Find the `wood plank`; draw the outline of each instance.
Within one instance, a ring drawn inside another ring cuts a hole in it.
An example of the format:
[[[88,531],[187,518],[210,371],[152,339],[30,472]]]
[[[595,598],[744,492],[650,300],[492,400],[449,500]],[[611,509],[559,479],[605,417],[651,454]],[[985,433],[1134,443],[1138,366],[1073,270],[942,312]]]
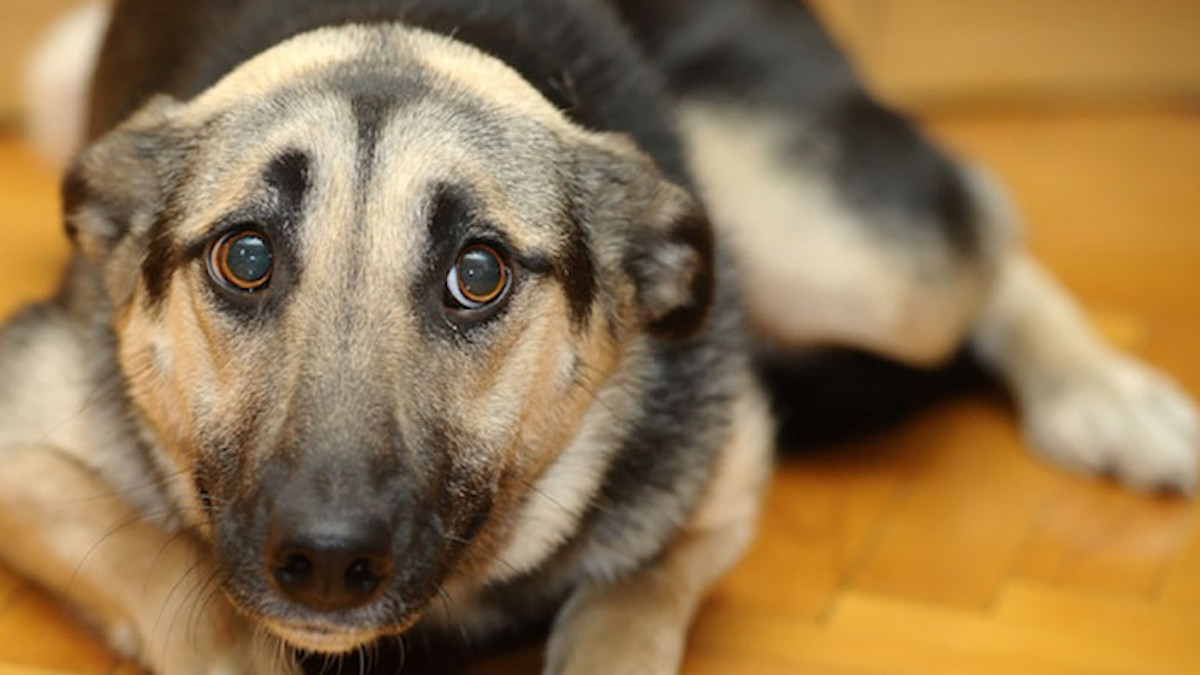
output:
[[[13,572],[6,567],[0,566],[0,613],[7,609],[13,599],[15,594],[22,584],[22,580]]]
[[[692,641],[693,660],[745,664],[745,669],[729,672],[758,672],[758,667],[779,667],[778,672],[856,672],[895,675],[925,675],[932,673],[991,675],[1145,675],[1149,671],[1109,666],[1104,645],[1096,647],[1066,639],[1039,623],[1024,625],[1000,625],[974,612],[849,591],[839,601],[830,626],[817,626],[778,615],[710,612],[700,619]]]
[[[816,621],[827,608],[833,594],[843,582],[846,573],[860,557],[872,531],[894,499],[903,475],[899,453],[888,453],[886,446],[895,445],[890,438],[783,460],[768,497],[757,541],[737,569],[714,591],[709,602],[746,612],[781,611]]]
[[[1098,485],[1073,482],[1063,484],[1040,513],[1032,535],[1014,569],[1014,574],[1063,587],[1133,595],[1148,599],[1153,597],[1171,556],[1183,546],[1191,535],[1195,512],[1191,502],[1174,496],[1154,498],[1128,492],[1114,485]]]
[[[4,663],[0,663],[0,675],[85,675],[77,671],[47,668]]]
[[[1194,316],[1183,315],[1162,321],[1155,340],[1154,359],[1170,368],[1171,372],[1196,400],[1200,400],[1200,361],[1197,357],[1197,347],[1200,343],[1200,321]],[[1187,541],[1173,558],[1163,578],[1159,596],[1164,604],[1200,613],[1200,502],[1192,502],[1191,531]]]
[[[82,675],[103,675],[112,670],[118,661],[92,632],[77,622],[45,594],[35,589],[29,588],[22,592],[9,609],[0,616],[0,663],[35,666],[74,671]]]
[[[1131,113],[1119,115],[981,115],[943,117],[928,126],[933,136],[965,156],[985,164],[1007,184],[1027,222],[1027,238],[1033,251],[1043,258],[1066,285],[1093,307],[1121,308],[1156,317],[1192,315],[1200,304],[1200,226],[1200,196],[1196,176],[1200,176],[1200,115]]]
[[[1064,101],[1163,98],[1196,99],[1200,94],[1200,3],[1173,0],[974,0],[878,0],[873,6],[873,15],[857,19],[871,21],[870,40],[849,43],[866,47],[855,52],[864,75],[884,96],[908,106],[921,107],[948,103],[994,103],[998,101]]]
[[[1186,547],[1181,551],[1164,577],[1159,596],[1160,601],[1165,605],[1200,612],[1200,516],[1194,516],[1192,532]]]
[[[1018,435],[1009,409],[983,398],[956,402],[924,420],[928,432],[922,440],[927,451],[920,472],[906,488],[907,496],[886,516],[873,549],[849,584],[856,590],[888,594],[915,600],[983,608],[993,596],[1016,555],[1039,508],[1053,487],[1066,479],[1031,460]]]
[[[1167,609],[1144,601],[1077,592],[1037,583],[1013,582],[997,603],[996,619],[999,624],[1015,626],[1053,626],[1057,639],[1077,644],[1079,651],[1095,650],[1110,667],[1128,669],[1128,672],[1193,674],[1200,671],[1200,614],[1192,611]]]
[[[25,145],[6,140],[0,143],[0,196],[2,233],[0,241],[0,318],[7,316],[18,307],[35,298],[46,297],[52,293],[68,251],[69,245],[61,224],[56,173],[36,159]]]

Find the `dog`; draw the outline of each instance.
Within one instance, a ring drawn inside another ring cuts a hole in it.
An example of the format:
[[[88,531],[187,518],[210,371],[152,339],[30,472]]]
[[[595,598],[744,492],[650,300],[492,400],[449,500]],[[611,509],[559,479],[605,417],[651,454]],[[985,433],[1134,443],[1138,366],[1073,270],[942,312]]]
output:
[[[847,350],[930,371],[965,353],[1011,389],[1033,449],[1067,469],[1111,476],[1138,489],[1193,490],[1200,436],[1192,403],[1166,378],[1103,344],[1064,290],[1021,247],[1019,218],[987,172],[941,153],[908,120],[870,97],[810,9],[791,0],[123,0],[76,14],[43,46],[35,70],[35,137],[73,158],[63,180],[64,219],[75,250],[56,297],[16,315],[0,333],[0,557],[71,604],[120,652],[159,674],[291,673],[318,659],[396,639],[433,644],[434,672],[448,672],[456,643],[500,644],[546,630],[545,674],[677,673],[696,606],[751,542],[777,439],[772,410],[799,393],[799,375],[831,350]]]

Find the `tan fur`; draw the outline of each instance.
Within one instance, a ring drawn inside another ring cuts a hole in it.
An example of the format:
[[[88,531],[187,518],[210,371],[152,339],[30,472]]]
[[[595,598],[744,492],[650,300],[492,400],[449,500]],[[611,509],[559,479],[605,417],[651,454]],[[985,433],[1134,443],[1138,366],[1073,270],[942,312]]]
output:
[[[189,539],[172,536],[165,525],[170,511],[138,515],[112,496],[111,487],[100,482],[83,467],[50,446],[0,448],[5,470],[0,473],[0,537],[6,541],[5,556],[23,569],[36,571],[37,581],[71,598],[126,656],[138,658],[156,672],[172,675],[219,675],[227,673],[286,673],[294,671],[271,641],[256,639],[254,629],[221,597],[212,597],[210,565]]]
[[[320,29],[291,38],[246,62],[219,83],[196,98],[189,107],[184,121],[199,121],[211,118],[215,113],[237,107],[246,101],[266,96],[311,74],[354,61],[371,47],[394,51],[398,57],[427,66],[444,77],[443,86],[476,96],[491,108],[514,118],[525,117],[564,133],[581,135],[587,133],[571,124],[526,81],[508,66],[468,45],[440,35],[399,25],[388,27],[352,26]]]
[[[637,383],[617,378],[607,383],[596,383],[595,403],[583,418],[570,443],[548,468],[536,477],[531,496],[520,509],[511,528],[512,534],[503,547],[495,556],[495,561],[487,576],[487,581],[499,581],[525,573],[535,568],[569,536],[576,531],[581,517],[594,500],[611,458],[612,438],[620,429],[620,422],[633,404],[630,393]],[[640,357],[635,353],[628,359],[635,360]]]
[[[675,540],[655,563],[625,578],[589,584],[576,591],[558,617],[550,638],[544,675],[670,675],[680,670],[688,630],[699,603],[709,589],[739,558],[753,536],[771,463],[774,436],[766,402],[755,386],[748,383],[733,412],[733,434],[724,449],[710,485],[692,517]]]
[[[447,460],[461,473],[496,489],[492,515],[446,583],[468,597],[474,590],[540,564],[577,524],[597,487],[608,455],[591,447],[595,437],[620,426],[613,412],[630,403],[620,400],[637,382],[608,382],[620,365],[636,372],[639,349],[627,341],[642,319],[618,258],[597,257],[605,317],[573,326],[565,297],[549,279],[530,277],[506,311],[506,333],[489,337],[486,350],[467,350],[427,338],[421,312],[407,300],[424,264],[434,186],[466,185],[484,216],[518,248],[555,253],[563,244],[554,226],[564,202],[554,161],[564,148],[595,153],[640,172],[630,190],[664,221],[672,221],[688,204],[680,189],[660,186],[652,164],[624,139],[589,133],[573,125],[506,66],[452,40],[398,27],[348,27],[298,36],[254,58],[191,102],[157,101],[83,160],[94,172],[123,132],[208,134],[190,153],[191,180],[174,196],[182,216],[169,233],[178,242],[203,241],[240,204],[271,198],[262,170],[275,156],[298,150],[310,157],[308,194],[293,264],[304,270],[283,311],[265,327],[249,329],[213,303],[204,258],[174,269],[163,304],[150,303],[142,276],[129,292],[122,292],[116,325],[121,365],[129,380],[129,393],[162,444],[169,473],[190,477],[212,439],[236,439],[249,486],[294,432],[285,425],[297,395],[308,392],[344,406],[333,417],[349,422],[362,415],[352,393],[364,383],[389,383],[388,404],[404,439],[423,439],[429,419],[477,441]],[[361,57],[367,49],[377,58],[406,59],[429,68],[434,94],[395,109],[378,130],[378,153],[367,184],[360,184],[355,116],[348,101],[316,85],[296,89],[296,81],[317,82],[333,67]],[[290,643],[319,651],[341,651],[374,636],[348,627],[332,638],[321,628],[256,614],[256,618]],[[507,137],[502,152],[480,144],[474,129],[447,111],[445,101],[474,97]],[[171,493],[200,531],[213,537],[193,484],[178,480]],[[679,272],[681,288],[695,262],[688,252],[667,250],[659,265]],[[286,111],[265,118],[254,105],[291,87]],[[644,301],[665,311],[684,298],[665,288]],[[146,240],[132,237],[114,257],[138,261]],[[328,456],[365,451],[359,447],[329,447]],[[239,426],[255,419],[250,439]],[[405,624],[377,628],[399,632]],[[363,270],[352,280],[351,264]]]

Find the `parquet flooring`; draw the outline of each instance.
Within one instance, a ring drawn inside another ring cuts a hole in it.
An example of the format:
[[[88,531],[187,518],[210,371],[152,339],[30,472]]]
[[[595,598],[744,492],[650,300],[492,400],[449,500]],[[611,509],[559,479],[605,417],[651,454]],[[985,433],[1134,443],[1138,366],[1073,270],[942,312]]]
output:
[[[688,675],[746,674],[897,675],[903,674],[1194,675],[1200,672],[1200,508],[1192,501],[1127,493],[1103,482],[1065,475],[1036,461],[1023,449],[1010,407],[995,395],[982,394],[941,405],[893,432],[831,451],[783,459],[757,543],[744,563],[712,594],[695,627],[686,668]],[[929,130],[952,148],[992,166],[1011,186],[1030,223],[1029,242],[1079,296],[1109,338],[1172,373],[1192,394],[1200,396],[1200,114],[1193,110],[1085,110],[1072,112],[980,112],[927,119]],[[58,226],[54,179],[16,140],[0,140],[0,315],[51,290],[66,248]],[[133,673],[40,592],[0,569],[0,675],[70,675]],[[536,655],[529,650],[482,666],[480,673],[535,672]]]

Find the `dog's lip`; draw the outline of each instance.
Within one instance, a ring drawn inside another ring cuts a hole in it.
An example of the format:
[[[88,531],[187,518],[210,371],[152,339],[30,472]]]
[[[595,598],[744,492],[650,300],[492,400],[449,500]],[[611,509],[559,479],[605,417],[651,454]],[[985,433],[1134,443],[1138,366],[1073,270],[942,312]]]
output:
[[[314,622],[287,622],[276,619],[264,619],[263,623],[267,629],[291,647],[304,651],[321,654],[334,655],[344,654],[388,636],[402,634],[419,620],[419,616],[415,612],[400,625],[376,626],[361,629]]]
[[[390,631],[340,629],[320,624],[290,624],[274,621],[267,621],[265,627],[291,647],[310,652],[333,655],[346,653],[372,642]]]

